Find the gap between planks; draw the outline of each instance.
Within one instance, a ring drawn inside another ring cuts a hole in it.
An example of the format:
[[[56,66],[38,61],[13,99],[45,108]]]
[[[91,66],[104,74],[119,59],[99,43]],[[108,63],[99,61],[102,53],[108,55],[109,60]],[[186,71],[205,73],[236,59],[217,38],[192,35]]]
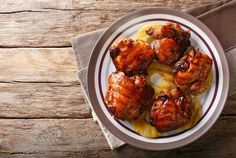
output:
[[[20,46],[15,45],[17,46],[11,45],[0,45],[0,49],[12,49],[23,48],[21,49],[27,48],[25,49],[30,48],[28,49],[32,48],[32,49],[36,48],[40,49],[40,48],[44,49],[42,48],[50,48],[48,49],[53,48],[51,49],[56,48],[54,49],[61,48],[72,48],[72,45],[70,44],[66,45],[57,45],[59,46],[55,45],[49,46],[51,45],[45,46],[29,46],[31,45],[27,46],[22,45]]]
[[[76,120],[74,119],[82,120],[91,119],[92,117],[92,115],[88,114],[89,115],[82,117],[84,118],[78,117],[66,117],[68,116],[64,117],[0,117],[0,119],[7,120],[15,120],[13,119],[18,120],[34,120],[36,119],[43,120],[47,119],[45,120],[52,120],[56,119],[67,120]],[[236,117],[236,114],[221,114],[218,119],[222,118],[223,119],[228,117],[233,118],[231,117]]]

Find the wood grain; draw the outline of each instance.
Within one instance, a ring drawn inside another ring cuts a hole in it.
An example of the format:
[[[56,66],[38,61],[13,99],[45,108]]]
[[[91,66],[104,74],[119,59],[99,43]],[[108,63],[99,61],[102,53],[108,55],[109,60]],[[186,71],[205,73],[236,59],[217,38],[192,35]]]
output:
[[[12,120],[4,119],[0,121],[1,130],[0,128],[0,140],[1,144],[0,148],[0,152],[18,152],[33,153],[38,152],[42,153],[50,151],[75,151],[79,150],[83,151],[88,149],[88,146],[92,150],[109,148],[105,140],[99,127],[90,119],[60,119],[56,120],[52,119],[20,119]]]
[[[14,48],[8,49],[0,48],[0,82],[74,82],[78,80],[76,74],[77,70],[74,56],[72,48]]]
[[[207,4],[214,0],[180,0],[176,1],[170,0],[140,0],[142,1],[132,0],[128,1],[124,0],[104,0],[106,1],[100,0],[97,1],[93,0],[72,0],[56,2],[51,0],[42,1],[42,0],[37,1],[33,0],[23,1],[25,0],[13,1],[0,0],[0,27],[1,25],[0,34],[1,39],[0,42],[0,47],[62,47],[71,46],[70,42],[70,38],[79,34],[94,30],[101,28],[107,27],[116,20],[122,16],[134,10],[149,7],[167,7],[179,9],[184,9],[194,7],[200,4]]]
[[[0,118],[87,118],[91,117],[86,105],[83,94],[82,89],[78,82],[64,83],[18,83],[12,82],[14,83],[0,83]]]
[[[98,126],[89,119],[62,119],[58,120],[44,119],[8,120],[9,119],[0,120],[0,143],[1,141],[0,149],[1,155],[15,157],[30,157],[34,156],[41,157],[66,157],[70,156],[77,157],[135,157],[139,158],[146,157],[175,157],[179,158],[190,157],[235,157],[235,146],[236,140],[235,136],[236,132],[236,118],[231,116],[221,117],[211,130],[197,141],[187,146],[175,150],[154,152],[152,151],[147,151],[126,145],[122,148],[111,151],[108,146]]]
[[[210,131],[197,141],[185,147],[169,151],[154,152],[143,150],[127,145],[113,151],[109,147],[98,125],[92,121],[91,115],[86,107],[81,86],[76,77],[76,65],[70,42],[70,38],[86,32],[106,27],[122,16],[132,11],[143,8],[150,7],[167,7],[179,9],[188,9],[203,4],[208,4],[215,0],[128,0],[72,0],[64,1],[42,0],[22,0],[12,1],[0,0],[0,82],[0,157],[67,157],[134,157],[138,158],[147,157],[182,157],[236,157],[235,147],[236,143],[236,95],[229,97],[223,112],[220,118]]]
[[[227,99],[224,109],[222,113],[222,115],[232,115],[236,116],[236,94],[234,95],[233,95],[227,98]]]

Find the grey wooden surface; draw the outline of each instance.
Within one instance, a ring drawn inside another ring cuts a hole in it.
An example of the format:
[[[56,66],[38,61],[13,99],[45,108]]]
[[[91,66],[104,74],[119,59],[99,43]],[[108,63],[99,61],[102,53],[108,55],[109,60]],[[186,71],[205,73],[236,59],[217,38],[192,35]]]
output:
[[[92,121],[91,114],[87,111],[83,97],[81,86],[76,77],[76,65],[70,42],[71,37],[90,31],[106,27],[116,20],[120,17],[134,10],[147,7],[162,6],[179,9],[185,9],[197,6],[201,4],[208,4],[212,0],[128,0],[70,0],[66,1],[40,0],[12,0],[8,1],[4,0],[0,0],[0,117],[0,157],[138,157],[208,157],[236,157],[236,96],[230,97],[220,118],[210,131],[194,143],[175,150],[154,152],[138,149],[129,145],[126,145],[114,151],[110,150],[108,145],[97,124]]]

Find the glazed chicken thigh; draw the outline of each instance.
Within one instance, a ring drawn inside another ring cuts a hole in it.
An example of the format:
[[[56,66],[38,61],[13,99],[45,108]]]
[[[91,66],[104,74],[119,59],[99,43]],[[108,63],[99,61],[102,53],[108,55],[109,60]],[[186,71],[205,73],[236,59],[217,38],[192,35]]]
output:
[[[136,75],[132,77],[127,76],[122,72],[117,71],[111,74],[108,79],[108,88],[105,97],[105,101],[107,105],[109,110],[114,117],[114,118],[124,120],[130,120],[130,121],[134,120],[139,116],[140,116],[145,109],[152,103],[152,97],[154,93],[154,92],[153,88],[147,85],[146,86],[146,81],[145,76],[141,75]]]
[[[166,38],[165,38],[161,40],[156,40],[155,42],[154,49],[156,53],[158,60],[161,62],[169,65],[176,61],[180,58],[181,53],[177,52],[179,51],[178,49],[179,47],[175,40]]]
[[[190,98],[189,98],[178,88],[176,88],[162,93],[156,100],[153,105],[151,109],[151,114],[152,124],[156,127],[159,132],[166,132],[177,129],[178,128],[186,124],[190,121],[193,106],[192,106]]]
[[[192,47],[189,47],[184,56],[174,65],[173,74],[175,81],[178,85],[182,86],[186,85],[190,87],[190,89],[191,93],[196,94],[198,94],[201,89],[201,82],[205,81],[207,78],[211,70],[212,66],[212,61],[207,54],[202,54],[199,50]]]
[[[184,31],[180,26],[179,24],[167,23],[169,24],[164,25],[159,29],[155,29],[151,27],[145,32],[149,35],[156,39],[154,47],[155,52],[159,61],[165,64],[171,65],[172,64],[178,60],[183,54],[186,49],[190,46],[190,34],[188,31]]]
[[[115,43],[110,49],[110,55],[117,70],[125,73],[125,75],[132,76],[137,74],[141,74],[146,73],[146,71],[147,67],[151,64],[155,56],[155,54],[149,44],[144,41],[140,40],[134,40],[127,38]]]

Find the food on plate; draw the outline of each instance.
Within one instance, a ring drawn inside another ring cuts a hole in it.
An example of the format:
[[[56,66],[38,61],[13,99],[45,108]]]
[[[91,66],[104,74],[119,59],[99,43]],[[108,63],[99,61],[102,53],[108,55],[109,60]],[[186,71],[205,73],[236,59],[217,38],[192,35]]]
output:
[[[184,56],[176,63],[175,64],[173,68],[173,76],[175,80],[176,84],[180,85],[181,86],[187,86],[189,91],[193,94],[195,95],[200,94],[206,90],[211,85],[209,84],[203,84],[207,82],[204,81],[208,81],[207,83],[211,82],[210,79],[210,72],[212,68],[212,61],[209,57],[209,56],[200,52],[199,49],[196,49],[192,47],[189,47]]]
[[[190,121],[185,125],[179,128],[179,130],[185,130],[190,128],[194,126],[199,120],[202,114],[202,111],[200,102],[197,97],[193,96],[191,98],[193,107],[192,114]]]
[[[171,89],[176,88],[176,86],[175,82],[173,78],[172,72],[172,68],[169,66],[165,64],[163,64],[155,60],[148,68],[147,72],[147,76],[146,77],[148,85],[152,86],[154,88],[155,92],[154,96],[155,95],[159,95],[160,93],[161,92],[166,90],[167,89]]]
[[[133,76],[133,75],[146,73],[146,71],[147,67],[151,64],[155,56],[154,52],[150,45],[146,42],[141,40],[133,40],[129,38],[125,38],[125,39],[119,41],[113,45],[110,49],[110,55],[117,70],[125,73],[125,75],[129,76]]]
[[[107,90],[104,99],[109,111],[115,119],[119,119],[129,123],[134,131],[147,138],[156,138],[160,136],[165,136],[174,131],[182,131],[193,127],[198,121],[202,115],[201,106],[197,96],[203,93],[210,87],[213,77],[211,72],[212,68],[212,61],[209,56],[190,46],[190,32],[182,28],[179,24],[171,23],[167,23],[163,25],[153,23],[142,27],[135,34],[136,39],[126,38],[114,43],[110,49],[110,56],[116,69],[108,78]]]
[[[168,90],[159,95],[153,105],[151,109],[151,114],[152,124],[156,127],[159,132],[166,132],[174,130],[182,126],[187,124],[190,121],[192,113],[193,107],[190,97],[186,96],[183,91],[182,92],[179,88],[175,88],[177,89]]]
[[[159,61],[161,62],[169,65],[178,60],[182,54],[183,53],[179,51],[179,47],[176,41],[172,39],[164,38],[165,39],[157,40],[156,41],[154,47],[155,52]]]
[[[201,82],[197,82],[189,87],[183,87],[192,94],[196,96],[201,94],[207,91],[211,85],[212,83],[213,76],[212,72],[210,72],[206,80],[205,80]]]
[[[156,138],[160,136],[163,136],[161,135],[166,133],[165,132],[160,133],[155,126],[152,126],[150,122],[151,122],[150,113],[150,109],[148,109],[139,117],[134,121],[131,122],[131,126],[134,131],[145,137],[150,138]],[[192,114],[189,122],[186,124],[175,130],[182,131],[186,130],[192,127],[197,123],[200,118],[202,113],[201,110],[201,106],[199,101],[197,97],[191,97],[192,99],[193,108],[192,110]]]
[[[135,131],[141,135],[148,138],[152,138],[159,137],[161,134],[155,127],[151,125],[149,120],[147,120],[147,116],[148,118],[150,113],[149,110],[146,110],[142,115],[135,120],[131,122],[131,125],[134,131]]]
[[[156,29],[152,27],[148,28],[150,29],[146,31],[147,34],[155,38],[155,39],[159,39],[168,38],[174,39],[180,43],[185,41],[186,43],[189,40],[190,36],[190,32],[188,31],[183,30],[179,24],[171,23],[170,22],[163,25],[158,29]]]
[[[144,75],[136,75],[132,77],[127,76],[122,72],[117,71],[111,74],[108,79],[108,88],[105,97],[105,101],[108,106],[109,110],[116,119],[127,120],[134,120],[141,115],[144,111],[152,102],[152,98],[154,91],[152,87],[146,84],[146,80]]]
[[[135,37],[137,39],[145,41],[148,43],[151,43],[152,42],[154,38],[146,33],[150,28],[156,29],[160,29],[161,27],[161,25],[159,24],[154,23],[146,25],[143,26],[136,32]]]
[[[151,27],[145,32],[149,35],[156,39],[154,47],[155,52],[159,61],[166,64],[170,65],[177,61],[182,55],[186,49],[190,46],[190,35],[189,31],[185,31],[181,28],[179,24],[169,23],[159,28],[155,28]]]

